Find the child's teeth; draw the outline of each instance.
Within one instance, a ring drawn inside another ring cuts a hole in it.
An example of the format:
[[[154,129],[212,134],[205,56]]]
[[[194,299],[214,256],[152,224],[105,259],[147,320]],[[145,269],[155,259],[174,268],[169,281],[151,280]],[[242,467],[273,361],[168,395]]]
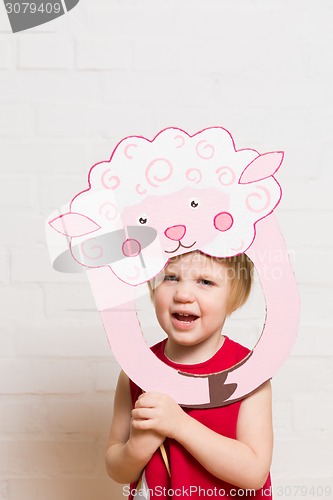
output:
[[[196,318],[197,317],[191,314],[183,313],[175,313],[174,316],[180,320],[183,320],[185,322],[191,322],[195,320]]]

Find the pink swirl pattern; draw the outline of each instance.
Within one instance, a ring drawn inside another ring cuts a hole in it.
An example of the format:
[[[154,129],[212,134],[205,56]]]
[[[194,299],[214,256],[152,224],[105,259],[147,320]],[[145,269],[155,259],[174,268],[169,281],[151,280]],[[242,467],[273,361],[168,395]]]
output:
[[[139,266],[135,266],[132,268],[134,272],[135,270],[135,274],[129,275],[131,274],[126,273],[126,278],[132,281],[133,281],[139,278],[141,274],[141,268],[140,270]]]
[[[258,192],[253,192],[249,194],[246,198],[245,202],[247,209],[251,212],[257,213],[261,212],[265,210],[269,207],[271,200],[271,195],[268,189],[263,186],[258,186],[257,189],[263,192],[263,194]],[[258,201],[263,202],[258,206],[256,206],[256,201]]]
[[[82,242],[80,245],[80,249],[83,255],[90,260],[96,260],[101,258],[104,254],[104,252],[103,247],[97,244],[94,244],[95,239],[94,238]]]
[[[183,147],[185,143],[185,139],[184,136],[178,135],[176,137],[175,135],[175,140],[180,140],[180,144],[175,147],[179,148]]]
[[[240,251],[244,250],[244,241],[245,240],[241,239],[241,242],[239,246],[237,247],[230,247],[232,251],[238,252],[242,252]]]
[[[111,171],[112,170],[108,169],[102,174],[101,179],[102,184],[106,189],[110,189],[114,190],[117,189],[120,184],[120,180],[118,176],[115,176],[111,175],[110,177]]]
[[[231,185],[235,182],[236,178],[236,174],[235,174],[234,170],[229,167],[225,166],[222,167],[219,167],[216,171],[216,173],[220,175],[218,175],[218,179],[221,185],[227,186]]]
[[[206,140],[202,140],[197,143],[196,148],[196,152],[198,156],[202,159],[208,160],[213,158],[215,153],[215,149],[213,145],[208,143],[207,142]]]
[[[139,146],[138,145],[134,143],[129,143],[131,144],[127,144],[124,150],[124,156],[129,159],[133,159],[133,156],[132,155],[128,153],[128,150],[133,147],[135,148]]]
[[[136,192],[140,195],[145,195],[147,192],[147,190],[140,185],[142,184],[137,184],[136,187]]]
[[[186,178],[190,181],[198,184],[199,183],[201,182],[202,178],[202,173],[199,169],[191,168],[186,171]]]
[[[150,162],[145,172],[145,176],[147,181],[150,185],[154,187],[158,187],[160,183],[164,182],[171,177],[173,172],[173,168],[171,163],[168,159],[164,158],[157,158]],[[163,173],[163,164],[167,166],[167,171]]]
[[[110,221],[115,220],[118,215],[118,208],[113,203],[109,202],[104,202],[99,208],[99,214],[104,216],[104,218]]]

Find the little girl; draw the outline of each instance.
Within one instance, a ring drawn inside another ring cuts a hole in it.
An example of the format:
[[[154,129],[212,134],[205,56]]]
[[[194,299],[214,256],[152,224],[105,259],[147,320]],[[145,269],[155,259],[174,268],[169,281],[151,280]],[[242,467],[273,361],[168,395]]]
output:
[[[155,392],[144,392],[122,372],[119,377],[115,397],[113,418],[106,457],[108,474],[117,482],[130,483],[130,487],[124,488],[129,498],[187,498],[198,499],[203,497],[218,498],[224,497],[241,498],[248,496],[256,498],[272,498],[269,471],[271,463],[273,441],[270,382],[265,383],[244,399],[222,407],[198,409],[183,408],[167,395]],[[226,317],[245,302],[250,292],[253,264],[244,254],[224,259],[210,257],[199,252],[193,252],[171,259],[157,282],[162,281],[151,293],[158,322],[167,335],[166,339],[152,347],[152,352],[165,363],[180,371],[197,375],[217,372],[230,368],[246,357],[250,351],[221,333]]]

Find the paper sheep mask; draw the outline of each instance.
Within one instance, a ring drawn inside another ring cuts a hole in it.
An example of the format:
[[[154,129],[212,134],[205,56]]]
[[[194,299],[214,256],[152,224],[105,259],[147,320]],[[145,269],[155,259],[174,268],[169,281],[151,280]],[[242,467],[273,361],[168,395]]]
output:
[[[281,198],[281,188],[274,176],[283,161],[283,152],[259,153],[252,149],[237,150],[229,132],[222,127],[212,127],[201,131],[192,136],[178,128],[168,128],[162,131],[152,140],[137,136],[124,138],[115,148],[109,161],[97,163],[89,171],[89,188],[74,197],[67,208],[51,216],[47,225],[47,232],[54,268],[68,273],[86,269],[111,347],[116,358],[127,375],[145,391],[166,392],[182,405],[194,407],[214,407],[226,405],[244,397],[273,376],[288,355],[297,333],[299,314],[299,300],[294,276],[288,259],[275,259],[276,254],[286,255],[285,244],[273,213]],[[196,250],[217,258],[246,253],[252,260],[259,276],[266,302],[266,319],[260,339],[250,354],[242,363],[220,373],[190,377],[164,364],[149,349],[142,334],[135,310],[135,298],[148,290],[146,282],[157,276],[172,257]]]

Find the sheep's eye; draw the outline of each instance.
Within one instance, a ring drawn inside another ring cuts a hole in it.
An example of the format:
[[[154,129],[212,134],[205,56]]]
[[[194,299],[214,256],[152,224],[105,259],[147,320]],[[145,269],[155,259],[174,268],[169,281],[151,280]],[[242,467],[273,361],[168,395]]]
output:
[[[190,207],[193,208],[197,208],[199,206],[200,202],[197,198],[193,198],[195,199],[191,199],[190,202]]]
[[[142,225],[147,223],[147,217],[148,216],[144,215],[140,217],[139,218],[138,220],[141,225],[142,223]]]

